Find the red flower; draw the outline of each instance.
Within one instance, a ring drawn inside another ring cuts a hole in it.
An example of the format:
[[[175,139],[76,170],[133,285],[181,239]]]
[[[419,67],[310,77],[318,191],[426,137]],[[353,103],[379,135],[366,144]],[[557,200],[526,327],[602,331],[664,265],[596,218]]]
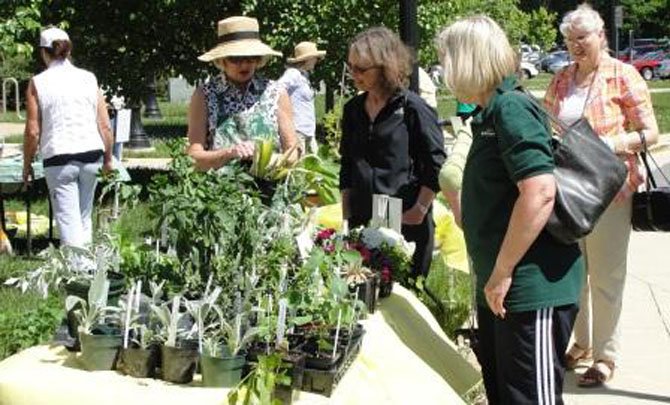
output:
[[[381,273],[381,280],[384,282],[390,282],[392,278],[392,274],[390,268],[389,268],[385,266],[385,267],[382,268]]]
[[[362,245],[360,245],[356,247],[356,249],[361,255],[365,264],[369,263],[372,255],[369,249]]]
[[[332,235],[336,233],[335,229],[331,228],[327,228],[327,229],[322,230],[317,233],[316,238],[318,240],[323,240],[330,239]]]

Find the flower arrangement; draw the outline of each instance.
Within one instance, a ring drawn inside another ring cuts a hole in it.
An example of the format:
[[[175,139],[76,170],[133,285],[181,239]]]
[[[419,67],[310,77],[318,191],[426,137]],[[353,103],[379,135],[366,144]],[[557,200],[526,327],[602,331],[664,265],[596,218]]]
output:
[[[404,282],[409,277],[412,257],[415,249],[415,243],[408,243],[400,233],[388,228],[366,228],[360,227],[345,235],[337,233],[334,228],[322,229],[317,232],[315,238],[315,246],[320,248],[329,255],[344,255],[353,251],[359,252],[361,260],[361,264],[351,263],[342,266],[343,275],[348,282],[359,282],[371,273],[364,270],[371,270],[379,275],[382,288],[381,295],[388,295],[393,281]],[[384,286],[388,289],[387,293],[384,292]]]

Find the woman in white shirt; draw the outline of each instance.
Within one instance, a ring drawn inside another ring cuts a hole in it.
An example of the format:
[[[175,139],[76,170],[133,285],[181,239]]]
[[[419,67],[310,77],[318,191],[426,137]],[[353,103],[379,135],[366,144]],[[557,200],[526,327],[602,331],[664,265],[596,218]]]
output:
[[[102,165],[103,171],[110,171],[112,166],[112,146],[113,138],[105,101],[99,89],[96,77],[90,72],[76,67],[69,61],[72,45],[66,32],[57,28],[49,28],[42,31],[40,37],[40,54],[47,69],[31,79],[26,94],[27,119],[24,134],[24,160],[23,179],[27,186],[32,179],[31,164],[39,148],[45,171],[45,175],[60,235],[61,245],[82,247],[91,242],[92,234],[91,216],[98,171]]]
[[[298,135],[298,139],[304,152],[314,153],[318,153],[318,148],[315,138],[316,123],[314,101],[314,91],[309,80],[309,74],[314,68],[318,61],[326,55],[326,51],[318,50],[315,43],[304,41],[295,46],[294,51],[294,57],[286,59],[290,65],[279,80],[285,87],[292,103],[295,128]]]

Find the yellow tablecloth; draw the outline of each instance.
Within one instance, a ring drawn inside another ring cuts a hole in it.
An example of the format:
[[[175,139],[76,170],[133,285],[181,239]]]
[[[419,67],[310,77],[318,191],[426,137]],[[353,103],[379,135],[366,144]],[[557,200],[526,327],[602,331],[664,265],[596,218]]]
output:
[[[427,308],[405,289],[395,284],[393,294],[382,301],[376,313],[364,321],[366,331],[361,352],[337,387],[331,398],[303,392],[299,393],[296,404],[463,404],[459,394],[464,394],[480,380],[480,376],[457,352],[453,344],[448,340]],[[131,378],[112,371],[87,372],[82,370],[76,355],[67,352],[61,347],[36,346],[26,350],[0,362],[0,404],[22,405],[131,404],[226,404],[227,389],[201,388],[196,381],[189,386],[170,384],[159,380]]]

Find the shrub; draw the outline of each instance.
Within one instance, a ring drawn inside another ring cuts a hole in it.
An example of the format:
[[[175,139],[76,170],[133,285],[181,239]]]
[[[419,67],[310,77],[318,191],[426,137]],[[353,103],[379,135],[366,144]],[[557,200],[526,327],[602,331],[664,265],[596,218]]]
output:
[[[38,344],[42,344],[51,340],[58,325],[64,314],[61,296],[53,294],[46,300],[41,299],[38,295],[31,293],[22,294],[18,289],[0,288],[0,360],[12,355],[24,349]]]

